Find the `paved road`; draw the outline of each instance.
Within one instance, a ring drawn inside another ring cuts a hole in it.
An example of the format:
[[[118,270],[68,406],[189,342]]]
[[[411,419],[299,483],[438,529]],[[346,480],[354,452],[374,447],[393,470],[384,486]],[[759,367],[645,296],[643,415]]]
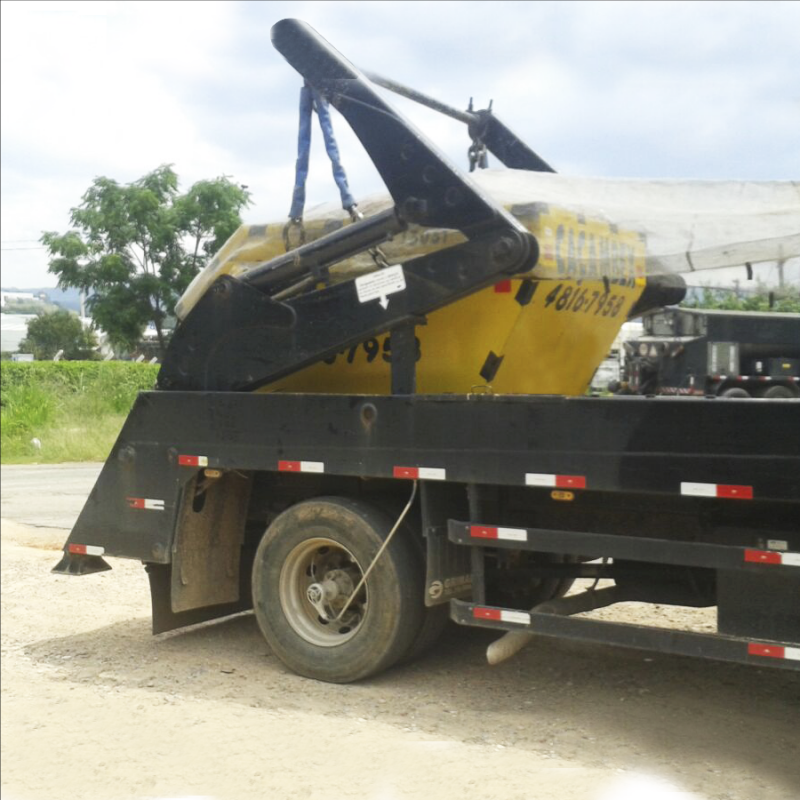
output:
[[[102,466],[98,463],[75,464],[41,465],[5,465],[0,468],[0,479],[2,483],[2,499],[0,505],[0,517],[39,528],[71,529],[93,487]]]

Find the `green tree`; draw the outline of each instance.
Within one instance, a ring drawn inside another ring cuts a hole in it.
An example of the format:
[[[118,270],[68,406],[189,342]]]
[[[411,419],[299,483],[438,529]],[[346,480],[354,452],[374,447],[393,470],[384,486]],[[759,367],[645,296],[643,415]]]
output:
[[[84,328],[79,318],[68,311],[63,310],[52,313],[42,314],[27,322],[27,336],[20,342],[19,351],[32,353],[37,360],[51,360],[59,351],[63,351],[63,357],[67,360],[92,360],[97,358],[97,341],[93,331]]]
[[[173,207],[178,229],[186,234],[188,239],[187,255],[190,259],[190,268],[194,274],[218,251],[241,224],[240,211],[244,206],[249,205],[249,194],[244,187],[232,185],[226,177],[213,180],[200,181],[194,184],[185,195],[176,198]]]
[[[162,357],[166,346],[165,320],[173,315],[175,303],[199,270],[241,223],[239,212],[251,202],[249,192],[224,177],[197,183],[184,195],[179,194],[177,176],[170,165],[163,165],[133,183],[124,186],[106,177],[96,178],[77,208],[71,210],[72,230],[65,233],[45,232],[41,239],[50,252],[49,270],[59,278],[59,288],[76,287],[88,293],[87,304],[94,321],[108,336],[112,344],[129,349],[135,349],[146,326],[152,322],[156,330]]]

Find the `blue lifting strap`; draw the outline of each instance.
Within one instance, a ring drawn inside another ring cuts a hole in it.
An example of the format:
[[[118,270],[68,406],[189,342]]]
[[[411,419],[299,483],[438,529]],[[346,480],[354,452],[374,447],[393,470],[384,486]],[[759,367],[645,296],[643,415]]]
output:
[[[300,111],[298,145],[298,156],[296,164],[296,175],[289,220],[298,222],[302,220],[305,202],[305,187],[308,174],[311,137],[311,120],[313,111],[316,110],[319,120],[327,153],[332,163],[333,175],[340,192],[343,208],[352,212],[356,204],[349,190],[345,172],[341,163],[337,144],[335,138],[328,103],[316,90],[306,84],[300,91]]]

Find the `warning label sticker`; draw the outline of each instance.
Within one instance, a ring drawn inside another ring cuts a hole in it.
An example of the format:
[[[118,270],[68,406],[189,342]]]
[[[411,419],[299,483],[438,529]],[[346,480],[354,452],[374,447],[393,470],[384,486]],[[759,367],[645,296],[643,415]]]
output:
[[[385,310],[388,306],[389,295],[406,290],[406,283],[402,265],[396,265],[359,277],[355,281],[359,302],[364,303],[378,298],[380,304]]]

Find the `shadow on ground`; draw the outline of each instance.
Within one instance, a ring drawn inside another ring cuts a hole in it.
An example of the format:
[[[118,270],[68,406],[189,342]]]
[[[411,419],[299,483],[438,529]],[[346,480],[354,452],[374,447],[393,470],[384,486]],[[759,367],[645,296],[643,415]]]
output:
[[[416,662],[358,684],[343,686],[320,683],[291,674],[270,652],[251,613],[193,628],[151,637],[148,618],[126,621],[79,635],[41,641],[24,649],[32,661],[56,667],[65,680],[157,692],[274,710],[289,709],[326,716],[372,719],[433,737],[550,752],[592,766],[650,769],[681,764],[696,785],[696,775],[705,773],[709,784],[724,792],[726,770],[737,769],[791,786],[800,784],[796,746],[800,720],[800,675],[793,673],[539,638],[516,658],[497,667],[487,666],[484,652],[494,633],[451,626],[433,652]]]

